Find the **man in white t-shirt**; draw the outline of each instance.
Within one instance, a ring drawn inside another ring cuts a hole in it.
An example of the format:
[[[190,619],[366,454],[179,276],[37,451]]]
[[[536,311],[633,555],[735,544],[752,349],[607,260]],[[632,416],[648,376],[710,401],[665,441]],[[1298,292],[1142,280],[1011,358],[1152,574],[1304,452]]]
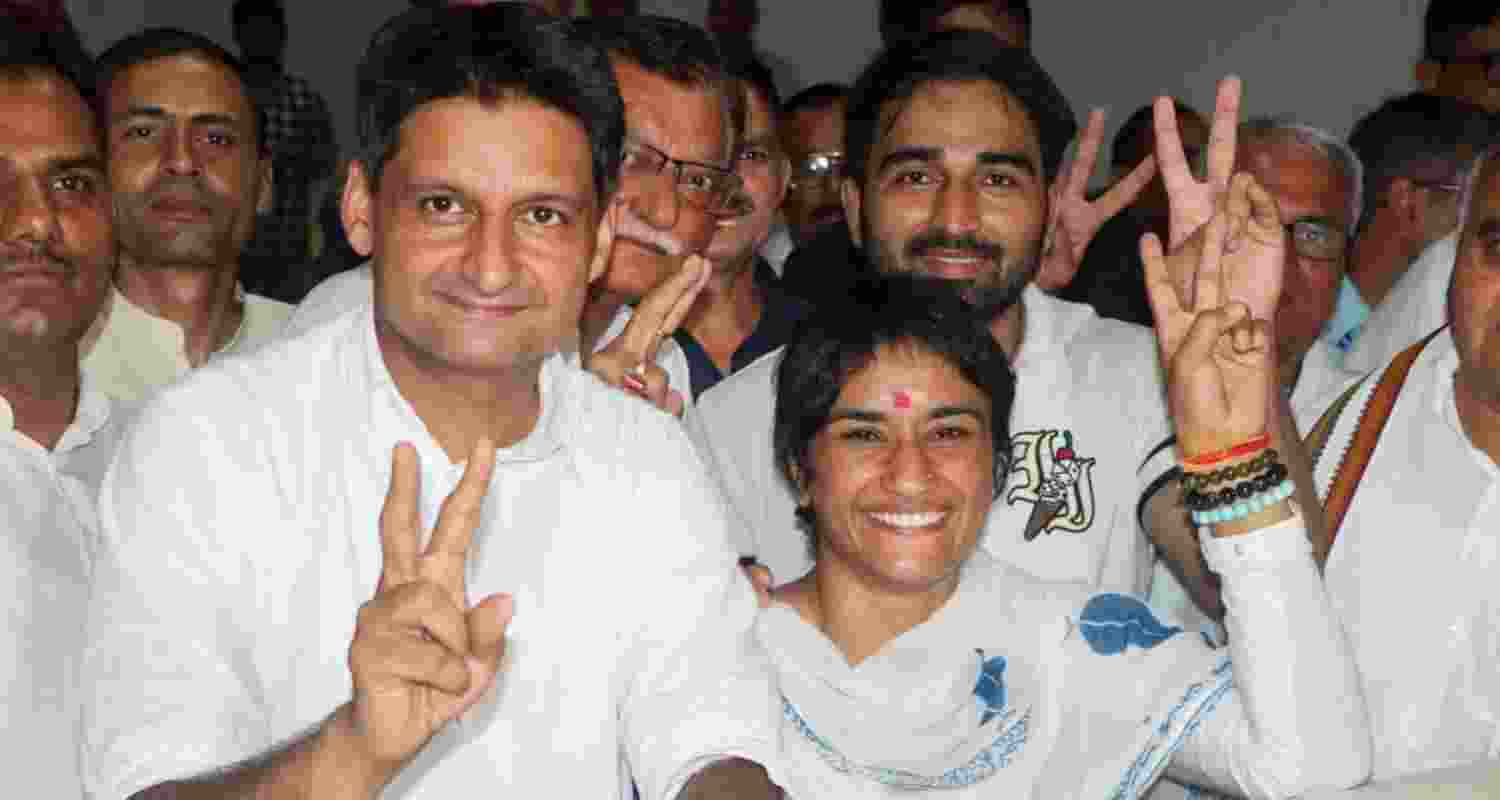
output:
[[[79,376],[78,344],[104,300],[114,256],[108,187],[97,118],[86,102],[82,84],[40,44],[27,36],[0,35],[0,184],[0,398],[0,576],[7,598],[0,616],[0,746],[26,794],[52,798],[82,797],[77,760],[78,666],[96,532],[95,495],[115,430],[108,400]]]
[[[1156,353],[1148,330],[1100,318],[1088,307],[1057,300],[1031,285],[1044,266],[1043,243],[1049,208],[1048,192],[1074,128],[1066,101],[1037,63],[1024,51],[1000,48],[985,34],[960,30],[930,43],[913,59],[882,54],[864,73],[850,95],[843,197],[851,232],[877,269],[888,272],[917,272],[964,281],[973,300],[994,313],[993,331],[1012,359],[1017,376],[1010,471],[989,517],[985,544],[991,552],[1042,577],[1079,581],[1119,591],[1145,592],[1153,561],[1152,547],[1137,523],[1138,506],[1175,459],[1159,385]],[[812,563],[794,515],[797,499],[774,466],[770,438],[776,352],[700,396],[698,431],[744,524],[741,552],[767,565],[778,585],[801,577]],[[1094,225],[1083,234],[1071,230],[1072,244],[1084,246],[1109,205],[1138,190],[1141,180],[1091,206],[1078,202],[1071,208],[1092,213]]]
[[[1458,232],[1454,231],[1429,245],[1396,282],[1379,305],[1372,310],[1344,361],[1345,370],[1365,374],[1383,367],[1395,355],[1443,325],[1447,318],[1447,293],[1452,278],[1457,251]]]
[[[209,39],[180,30],[157,28],[133,34],[112,45],[99,59],[100,95],[108,121],[107,146],[120,258],[112,291],[85,345],[83,369],[101,389],[122,402],[135,404],[222,352],[251,349],[274,337],[292,310],[289,305],[242,291],[239,281],[241,254],[253,230],[257,208],[268,208],[270,196],[270,158],[263,139],[264,126],[239,60]]]
[[[773,798],[776,708],[763,662],[748,646],[756,595],[734,564],[724,507],[676,421],[566,363],[558,353],[575,335],[589,280],[603,271],[612,234],[610,200],[625,124],[607,58],[571,25],[515,3],[407,13],[379,33],[359,69],[361,149],[341,204],[351,244],[374,263],[374,302],[298,337],[210,365],[160,394],[124,442],[101,491],[102,551],[91,608],[83,755],[87,789],[98,798],[463,796],[592,797],[701,798],[729,785],[743,797]]]
[[[1494,590],[1500,575],[1500,378],[1500,164],[1492,153],[1477,164],[1460,230],[1448,306],[1449,327],[1426,344],[1410,371],[1326,560],[1325,581],[1359,664],[1372,727],[1375,781],[1500,756],[1500,676],[1495,657],[1500,651],[1500,604]],[[1326,495],[1372,392],[1379,373],[1367,380],[1339,418],[1314,474],[1320,495]]]

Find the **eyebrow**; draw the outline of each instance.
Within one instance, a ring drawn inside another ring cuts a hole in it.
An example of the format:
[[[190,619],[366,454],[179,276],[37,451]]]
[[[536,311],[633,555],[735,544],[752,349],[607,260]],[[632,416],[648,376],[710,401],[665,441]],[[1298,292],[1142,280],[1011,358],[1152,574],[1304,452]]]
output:
[[[926,163],[938,161],[943,151],[939,148],[914,146],[895,149],[883,157],[876,172],[883,172],[891,166],[911,161]],[[1033,160],[1024,153],[1008,152],[984,151],[977,156],[978,163],[985,165],[1007,165],[1014,166],[1033,176],[1037,174],[1037,169]]]
[[[111,123],[117,123],[128,119],[144,117],[154,119],[168,119],[173,116],[161,107],[153,106],[131,106],[122,113],[111,115]],[[239,124],[239,118],[232,114],[216,112],[193,115],[190,119],[191,123],[197,125],[219,125],[234,126]]]
[[[439,179],[411,178],[401,182],[404,193],[443,192],[468,197],[472,197],[475,193],[451,182]],[[573,210],[581,209],[587,205],[587,201],[565,193],[542,191],[521,195],[520,203],[555,203],[564,205]]]
[[[877,423],[886,421],[890,416],[882,411],[859,408],[835,408],[829,415],[828,424],[846,420],[861,422]],[[969,416],[980,422],[985,422],[985,415],[980,409],[970,406],[950,405],[935,408],[926,415],[927,420],[932,420],[958,416]]]
[[[104,160],[98,155],[59,157],[48,164],[48,171],[53,174],[83,170],[104,174],[106,169]]]
[[[1303,224],[1315,224],[1335,231],[1344,229],[1344,226],[1332,217],[1324,215],[1309,215],[1295,218],[1290,224],[1294,225]]]

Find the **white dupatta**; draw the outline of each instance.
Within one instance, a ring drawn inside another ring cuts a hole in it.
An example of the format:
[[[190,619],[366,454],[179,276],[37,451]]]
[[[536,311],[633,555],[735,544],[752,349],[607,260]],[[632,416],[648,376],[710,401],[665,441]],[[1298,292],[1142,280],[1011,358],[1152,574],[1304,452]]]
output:
[[[1230,689],[1229,664],[1196,636],[1161,624],[1139,599],[1115,594],[1094,595],[1082,585],[1040,581],[979,551],[966,566],[953,598],[928,620],[898,637],[857,667],[850,667],[836,646],[789,607],[779,605],[763,612],[756,631],[776,667],[784,710],[783,739],[793,780],[787,787],[790,797],[878,797],[923,792],[957,798],[1136,798],[1155,781],[1183,740]]]

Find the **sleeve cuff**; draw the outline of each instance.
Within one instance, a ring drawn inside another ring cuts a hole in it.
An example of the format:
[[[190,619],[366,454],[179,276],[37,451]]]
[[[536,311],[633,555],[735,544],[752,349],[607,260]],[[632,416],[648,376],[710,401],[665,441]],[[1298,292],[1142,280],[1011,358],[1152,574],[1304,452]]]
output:
[[[1220,574],[1304,559],[1310,556],[1311,550],[1301,512],[1294,503],[1292,518],[1243,535],[1222,538],[1213,536],[1208,528],[1199,528],[1200,546],[1209,567],[1216,573]]]

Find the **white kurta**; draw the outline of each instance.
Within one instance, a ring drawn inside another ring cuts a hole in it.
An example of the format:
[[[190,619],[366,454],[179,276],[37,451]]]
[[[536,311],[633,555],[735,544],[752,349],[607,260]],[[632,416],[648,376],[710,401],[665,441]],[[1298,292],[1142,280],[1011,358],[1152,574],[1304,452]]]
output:
[[[793,764],[793,797],[875,798],[912,795],[951,798],[1136,798],[1165,770],[1252,797],[1285,798],[1319,787],[1354,785],[1365,777],[1370,759],[1366,716],[1349,650],[1330,608],[1301,525],[1293,521],[1244,536],[1203,540],[1204,557],[1224,579],[1232,638],[1232,686],[1230,660],[1178,626],[1158,620],[1144,604],[1127,596],[1095,593],[1081,585],[1041,582],[980,554],[967,567],[955,596],[928,621],[902,634],[856,667],[850,667],[830,641],[786,606],[764,613],[757,629],[774,657],[786,701],[783,740]]]
[[[1011,423],[1013,468],[989,517],[984,545],[996,557],[1046,579],[1079,581],[1103,589],[1145,594],[1155,553],[1136,518],[1143,491],[1176,462],[1174,449],[1164,445],[1169,434],[1154,342],[1145,328],[1098,317],[1091,307],[1055,299],[1033,287],[1024,292],[1025,332],[1019,360],[1015,364],[1017,388]],[[778,585],[801,577],[812,566],[804,536],[794,522],[795,494],[774,466],[771,438],[775,398],[774,375],[780,356],[778,349],[700,395],[691,429],[717,470],[743,525],[740,551],[768,565]]]
[[[100,501],[103,545],[91,618],[84,766],[89,788],[97,797],[118,800],[164,780],[201,774],[265,751],[319,722],[351,696],[347,654],[359,606],[373,596],[381,565],[377,518],[389,483],[391,448],[411,440],[421,455],[424,516],[429,525],[460,476],[395,387],[376,344],[370,310],[362,309],[246,357],[215,362],[159,396],[128,436],[106,480]],[[709,757],[738,753],[764,762],[774,749],[773,709],[766,671],[749,646],[756,601],[727,544],[725,509],[676,421],[553,357],[541,370],[543,414],[527,439],[501,451],[470,557],[469,589],[475,598],[499,591],[513,593],[517,606],[498,692],[440,735],[399,778],[387,797],[523,796],[597,798],[627,796],[632,778],[647,800],[666,798]]]
[[[171,321],[154,316],[114,289],[86,341],[81,367],[99,389],[120,403],[129,406],[143,405],[158,390],[187,374],[192,368],[185,355],[185,339],[183,329]],[[234,338],[214,357],[251,350],[277,337],[292,312],[291,305],[239,290],[239,296],[243,304],[243,318]]]
[[[1445,332],[1430,342],[1410,372],[1325,566],[1325,579],[1336,610],[1350,638],[1369,704],[1374,745],[1374,776],[1377,780],[1500,755],[1500,578],[1500,469],[1468,440],[1454,402],[1453,376],[1459,362],[1451,335]],[[1356,395],[1335,429],[1326,453],[1342,453],[1368,394]],[[1314,472],[1320,496],[1326,496],[1337,459],[1326,456]]]
[[[98,530],[95,511],[96,477],[112,443],[109,401],[85,386],[75,419],[52,452],[15,429],[10,405],[0,396],[0,580],[6,588],[6,601],[0,605],[0,744],[17,792],[37,798],[79,798],[84,795],[77,760],[79,711],[78,662],[83,646],[91,559]]]
[[[1372,310],[1352,348],[1346,355],[1343,365],[1348,370],[1364,373],[1383,367],[1395,355],[1446,323],[1447,317],[1447,293],[1456,260],[1459,232],[1455,231],[1428,246],[1393,286],[1381,303]]]

